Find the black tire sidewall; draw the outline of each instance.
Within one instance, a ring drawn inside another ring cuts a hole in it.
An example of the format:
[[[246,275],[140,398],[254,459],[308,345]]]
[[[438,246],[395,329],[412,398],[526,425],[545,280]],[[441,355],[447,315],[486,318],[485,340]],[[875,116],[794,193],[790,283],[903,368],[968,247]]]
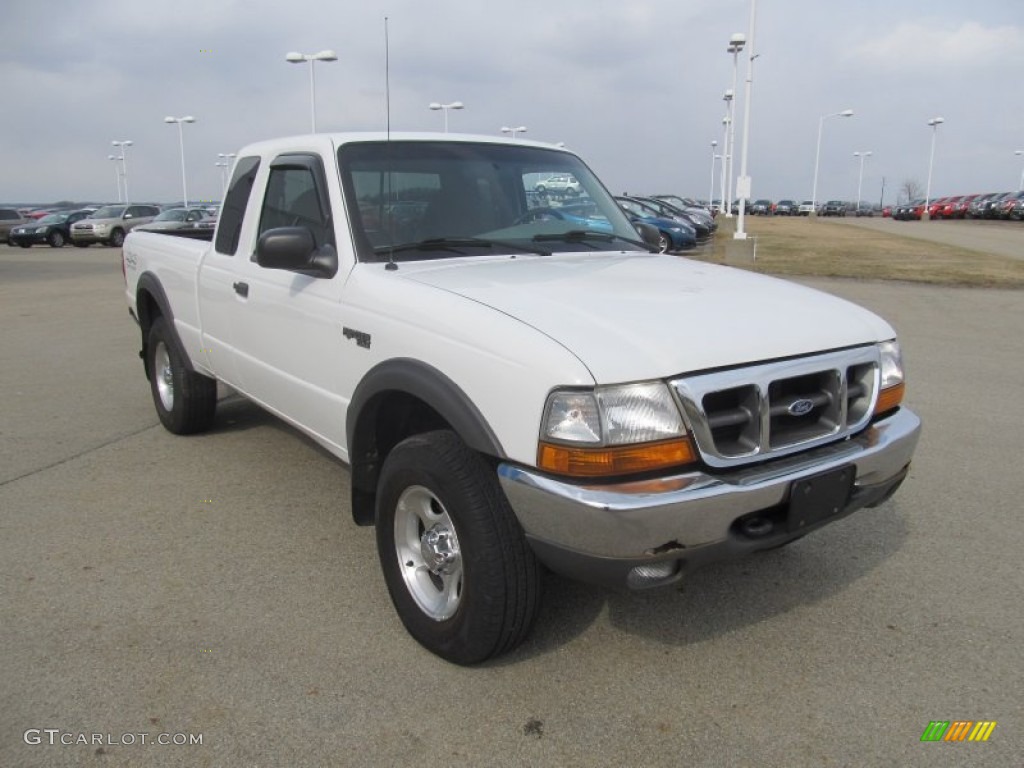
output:
[[[443,658],[458,664],[475,664],[515,646],[527,632],[515,629],[516,639],[508,638],[506,601],[520,599],[507,593],[525,585],[515,583],[520,568],[506,557],[527,557],[527,567],[537,569],[518,525],[491,467],[475,452],[465,446],[453,432],[439,431],[407,438],[389,454],[382,471],[378,494],[376,536],[382,571],[395,607],[408,632],[424,647]],[[459,607],[453,617],[438,622],[425,614],[407,589],[395,548],[395,510],[402,493],[411,486],[423,486],[440,499],[454,526],[462,558],[463,580]],[[536,611],[528,611],[527,625],[531,625]],[[539,575],[535,584],[524,587],[539,590]]]

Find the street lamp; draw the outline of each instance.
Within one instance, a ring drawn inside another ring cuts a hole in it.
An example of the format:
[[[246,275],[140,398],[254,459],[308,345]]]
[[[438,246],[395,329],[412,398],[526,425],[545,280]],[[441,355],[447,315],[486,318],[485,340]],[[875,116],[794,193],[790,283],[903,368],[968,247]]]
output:
[[[738,78],[738,56],[746,44],[746,36],[741,33],[734,33],[730,38],[726,51],[733,55],[733,69],[732,88],[726,91],[725,95],[727,114],[730,118],[729,138],[723,153],[725,157],[728,192],[727,197],[730,201],[727,216],[731,217],[731,203],[733,192],[735,146],[735,133],[734,102]]]
[[[836,117],[851,117],[854,113],[852,109],[847,109],[840,112],[828,114],[821,117],[819,121],[819,129],[818,134],[814,175],[812,193],[812,209],[811,216],[815,216],[817,211],[817,192],[818,178],[820,159],[820,153],[824,121],[829,118]]]
[[[859,213],[860,208],[863,172],[865,159],[873,154],[872,151],[856,151],[852,154],[859,159],[860,163],[857,198],[857,205],[856,209]]]
[[[225,161],[218,161],[213,164],[221,169],[222,187],[222,199],[226,194],[228,179],[227,174],[227,170],[229,166],[229,163]]]
[[[741,170],[736,182],[736,189],[739,200],[739,216],[735,232],[733,236],[735,240],[745,240],[747,235],[744,229],[744,218],[747,198],[751,196],[751,179],[747,172],[748,153],[751,117],[752,91],[754,62],[759,54],[755,54],[756,0],[751,0],[751,9],[749,25],[749,37],[748,60],[746,78],[744,113],[744,123],[741,160]],[[733,35],[732,41],[736,41],[737,35]]]
[[[1024,168],[1022,168],[1021,179],[1020,177],[1019,188],[1020,190],[1024,190]],[[1024,156],[1024,150],[1015,150],[1014,154],[1017,156]]]
[[[728,143],[729,127],[731,120],[727,114],[722,120],[723,128],[723,151],[722,155],[720,188],[721,194],[721,199],[719,209],[719,214],[724,214],[727,210],[731,211],[730,201],[727,200],[726,187],[728,154]]]
[[[926,187],[926,196],[924,210],[921,220],[926,221],[930,219],[929,209],[930,199],[930,195],[935,146],[935,140],[937,132],[937,127],[944,122],[944,117],[938,116],[928,120],[927,124],[933,128],[929,164],[928,179]]]
[[[726,211],[726,216],[732,218],[731,203],[733,192],[733,166],[735,135],[735,124],[732,107],[734,99],[734,90],[726,90],[723,96],[726,106],[726,130],[725,147],[723,151],[725,167],[724,171],[727,187],[723,189],[723,196],[731,202]]]
[[[448,111],[453,109],[456,110],[460,110],[464,109],[464,104],[460,100],[445,104],[436,102],[433,102],[428,105],[430,110],[443,110],[444,118],[444,132],[448,134]]]
[[[128,178],[126,162],[125,148],[133,144],[132,140],[124,140],[120,141],[111,141],[112,146],[120,148],[121,153],[119,158],[122,168],[122,172],[124,188],[124,201],[127,205],[129,201],[128,188]]]
[[[714,172],[716,159],[719,157],[715,151],[718,144],[717,140],[711,140],[711,163],[710,180],[708,202],[709,209],[712,205],[714,185]]]
[[[314,62],[319,61],[328,62],[337,61],[337,56],[335,52],[331,50],[324,50],[314,54],[304,54],[296,52],[289,52],[285,57],[288,62],[293,63],[298,63],[309,62],[311,102],[311,116],[312,132],[316,133],[316,115]]]
[[[183,189],[183,204],[186,208],[188,204],[185,158],[183,139],[183,123],[194,123],[196,119],[192,116],[176,117],[169,116],[164,118],[165,123],[178,125],[179,138]]]
[[[516,138],[518,133],[527,132],[527,126],[510,127],[504,126],[500,129],[502,133],[511,134],[511,137],[514,141]]]
[[[112,155],[108,155],[108,160],[113,161],[117,164],[114,166],[116,187],[117,193],[117,199],[118,203],[122,203],[120,175],[121,177],[120,166],[120,157],[110,154]]]

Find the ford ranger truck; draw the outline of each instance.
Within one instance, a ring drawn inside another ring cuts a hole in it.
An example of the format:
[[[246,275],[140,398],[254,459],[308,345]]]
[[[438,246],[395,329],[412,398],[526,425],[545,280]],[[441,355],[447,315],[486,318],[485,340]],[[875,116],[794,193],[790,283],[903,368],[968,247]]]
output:
[[[904,404],[904,371],[895,331],[883,319],[842,299],[766,276],[653,252],[587,165],[573,152],[546,144],[489,137],[396,133],[310,135],[256,143],[239,151],[212,243],[133,231],[122,248],[127,301],[141,332],[141,355],[159,420],[174,434],[200,433],[214,424],[219,381],[315,439],[349,468],[353,523],[374,526],[381,567],[395,609],[411,635],[427,649],[457,664],[473,664],[511,650],[525,639],[539,611],[543,568],[586,581],[638,590],[672,584],[703,564],[779,547],[892,495],[908,474],[921,423]],[[581,189],[569,202],[539,198],[533,191],[542,179],[568,174]]]

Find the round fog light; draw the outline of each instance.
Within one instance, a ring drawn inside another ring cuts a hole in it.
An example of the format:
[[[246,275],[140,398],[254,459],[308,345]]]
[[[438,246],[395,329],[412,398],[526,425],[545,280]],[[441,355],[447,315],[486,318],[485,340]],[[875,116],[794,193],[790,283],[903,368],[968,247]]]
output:
[[[632,568],[627,575],[627,584],[630,588],[637,589],[654,586],[661,582],[674,576],[678,569],[678,563],[674,561],[662,561]]]

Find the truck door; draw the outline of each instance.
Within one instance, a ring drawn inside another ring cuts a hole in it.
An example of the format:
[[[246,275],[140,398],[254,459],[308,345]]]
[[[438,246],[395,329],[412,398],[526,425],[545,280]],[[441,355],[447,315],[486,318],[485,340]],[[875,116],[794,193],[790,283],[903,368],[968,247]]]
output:
[[[266,269],[255,262],[255,244],[262,233],[281,227],[305,227],[310,231],[317,246],[336,246],[332,215],[322,158],[313,153],[289,153],[278,156],[270,164],[266,186],[258,214],[258,229],[250,239],[250,255],[236,263],[231,333],[238,373],[245,392],[264,406],[318,436],[323,441],[339,447],[344,446],[344,413],[348,402],[339,395],[342,351],[340,295],[344,273],[330,278],[316,277],[283,269]]]

